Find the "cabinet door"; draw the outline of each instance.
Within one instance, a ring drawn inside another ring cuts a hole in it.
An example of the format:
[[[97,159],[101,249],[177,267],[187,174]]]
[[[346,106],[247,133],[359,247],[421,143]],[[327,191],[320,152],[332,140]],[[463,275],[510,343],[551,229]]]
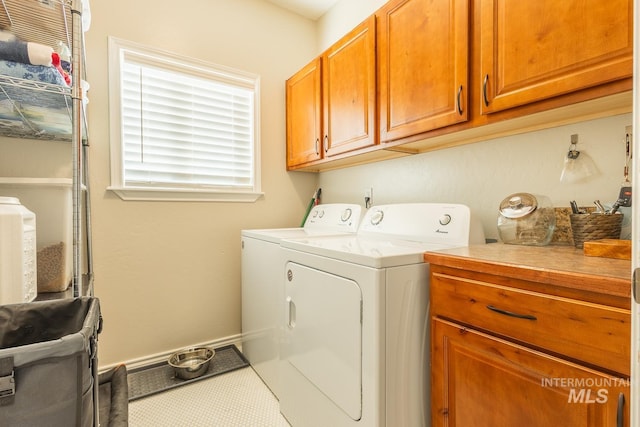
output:
[[[528,427],[546,427],[551,426],[578,427],[629,426],[629,380],[619,378],[585,367],[440,319],[433,319],[432,364],[432,426],[485,427],[510,427],[524,425]],[[622,421],[617,423],[619,415]]]
[[[374,145],[377,143],[375,112],[376,106],[375,51],[375,17],[373,15],[328,49],[322,57],[323,61],[324,127],[323,146],[327,157]]]
[[[468,54],[469,0],[397,0],[391,2],[378,12],[379,25],[378,30],[380,118],[380,140],[386,142],[403,138],[468,120]]]
[[[633,21],[632,0],[562,0],[511,1],[507,0],[480,0],[481,10],[480,26],[481,84],[481,110],[483,114],[499,111],[625,78],[632,76],[632,49]]]
[[[322,158],[321,149],[321,128],[322,124],[321,115],[322,111],[321,104],[321,59],[317,58],[286,81],[286,122],[287,168],[311,162]]]

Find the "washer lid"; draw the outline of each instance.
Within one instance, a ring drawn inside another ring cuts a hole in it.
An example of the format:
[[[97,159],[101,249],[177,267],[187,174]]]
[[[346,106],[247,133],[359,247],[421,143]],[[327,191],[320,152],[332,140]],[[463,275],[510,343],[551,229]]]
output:
[[[294,238],[301,238],[308,237],[308,234],[301,228],[282,228],[278,229],[258,229],[242,230],[241,233],[242,237],[248,237],[271,242],[279,244],[282,239],[287,238],[291,239]]]
[[[259,229],[246,229],[241,231],[242,236],[254,238],[279,244],[282,239],[290,239],[329,235],[355,234],[360,223],[362,215],[361,206],[353,204],[322,204],[313,207],[303,227],[287,228]]]
[[[289,228],[283,228],[281,229],[262,229],[242,230],[241,233],[242,237],[253,238],[279,244],[284,239],[298,239],[311,237],[339,235],[356,234],[354,233],[350,233],[317,229]]]

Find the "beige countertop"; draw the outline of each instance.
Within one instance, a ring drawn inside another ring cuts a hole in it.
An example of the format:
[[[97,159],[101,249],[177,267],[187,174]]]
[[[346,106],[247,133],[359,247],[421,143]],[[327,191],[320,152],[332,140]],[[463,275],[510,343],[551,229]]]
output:
[[[618,297],[631,297],[631,262],[627,260],[585,256],[582,249],[578,249],[571,246],[557,246],[553,245],[540,247],[492,243],[425,253],[424,258],[425,262],[452,268],[461,268],[471,271],[498,275],[569,288],[606,294]]]

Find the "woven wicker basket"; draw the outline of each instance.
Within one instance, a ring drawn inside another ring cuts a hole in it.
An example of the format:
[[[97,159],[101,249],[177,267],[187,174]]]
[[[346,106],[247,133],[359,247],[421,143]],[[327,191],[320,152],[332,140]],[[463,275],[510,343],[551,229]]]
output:
[[[570,214],[570,220],[574,243],[575,247],[579,248],[583,248],[583,242],[588,241],[602,239],[618,239],[620,236],[623,218],[623,214],[617,213],[612,215],[600,214]]]

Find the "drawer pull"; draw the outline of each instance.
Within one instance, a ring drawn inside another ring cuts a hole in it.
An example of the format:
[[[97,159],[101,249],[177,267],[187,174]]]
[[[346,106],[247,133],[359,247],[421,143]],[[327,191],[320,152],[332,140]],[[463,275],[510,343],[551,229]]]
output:
[[[616,426],[619,427],[623,427],[624,425],[624,412],[625,398],[624,393],[620,393],[619,396],[618,400],[617,413],[617,417]]]
[[[512,317],[531,320],[537,320],[536,316],[525,314],[521,314],[508,311],[501,309],[498,308],[491,305],[487,305],[486,308],[495,312]]]

